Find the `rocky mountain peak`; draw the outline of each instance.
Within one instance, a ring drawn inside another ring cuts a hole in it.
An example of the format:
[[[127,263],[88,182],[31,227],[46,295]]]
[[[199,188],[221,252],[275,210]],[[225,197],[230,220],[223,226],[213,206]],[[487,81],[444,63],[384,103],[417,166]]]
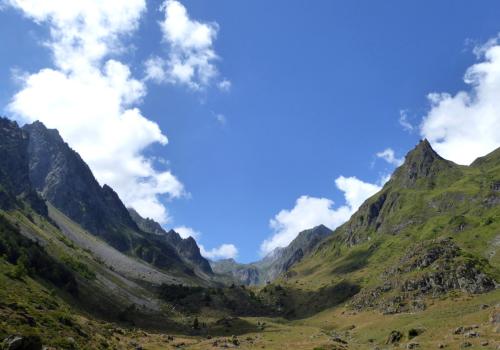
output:
[[[165,231],[159,223],[149,218],[143,218],[136,210],[129,208],[128,210],[132,218],[140,229],[144,232],[157,235],[164,239],[168,244],[174,248],[180,257],[193,267],[198,269],[207,274],[212,274],[213,272],[209,263],[201,254],[199,247],[193,237],[189,237],[184,239],[174,230]]]
[[[458,169],[458,166],[454,163],[443,158],[437,153],[435,151],[427,139],[422,139],[415,148],[406,155],[404,164],[397,169],[392,177],[392,181],[397,183],[402,186],[408,188],[418,187],[422,185],[427,188],[434,185],[435,178],[444,171],[449,170]]]

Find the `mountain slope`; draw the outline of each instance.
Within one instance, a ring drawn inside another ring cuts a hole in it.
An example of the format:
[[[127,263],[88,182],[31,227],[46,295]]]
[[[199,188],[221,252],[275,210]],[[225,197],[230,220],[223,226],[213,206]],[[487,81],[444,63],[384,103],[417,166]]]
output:
[[[357,309],[374,308],[387,313],[427,308],[426,299],[433,296],[444,295],[453,291],[468,293],[481,293],[493,290],[500,277],[500,189],[497,185],[500,181],[500,152],[497,150],[471,166],[460,166],[444,159],[435,152],[427,141],[423,140],[406,156],[405,163],[397,169],[383,189],[365,202],[348,222],[336,229],[334,233],[321,242],[317,250],[297,264],[280,282],[288,286],[291,294],[299,287],[316,294],[321,290],[347,283],[358,287],[361,293],[350,302]]]
[[[153,233],[140,229],[116,193],[112,188],[106,185],[100,186],[88,166],[81,158],[78,153],[71,149],[64,141],[56,130],[47,129],[41,122],[34,122],[23,127],[21,132],[26,135],[27,149],[27,159],[29,163],[29,179],[33,186],[41,195],[46,200],[65,215],[91,233],[100,237],[112,246],[122,252],[133,255],[162,269],[180,271],[188,275],[196,274],[192,266],[187,265],[179,254],[178,249],[167,240]],[[204,274],[209,272],[201,269]],[[201,277],[207,280],[207,275]],[[203,267],[206,269],[208,263]]]
[[[44,198],[84,228],[94,234],[102,236],[114,246],[123,251],[130,249],[130,243],[120,232],[126,230],[139,230],[114,191],[108,185],[100,186],[89,168],[77,153],[66,144],[56,130],[48,130],[40,121],[32,124],[26,125],[22,128],[28,134],[29,177],[35,189],[41,193]]]

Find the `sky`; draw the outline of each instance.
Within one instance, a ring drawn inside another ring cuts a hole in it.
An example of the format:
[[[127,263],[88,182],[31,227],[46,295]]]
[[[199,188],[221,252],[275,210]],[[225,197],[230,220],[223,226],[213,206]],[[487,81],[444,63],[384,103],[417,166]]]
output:
[[[211,259],[234,258],[243,262],[254,261],[293,240],[300,231],[323,223],[333,229],[347,220],[367,198],[377,192],[421,138],[426,138],[443,157],[464,165],[500,146],[500,2],[491,0],[396,1],[215,0],[157,1],[135,0],[45,0],[0,0],[0,112],[22,124],[40,120],[60,133],[90,166],[99,182],[113,187],[128,207],[198,241],[203,255]]]

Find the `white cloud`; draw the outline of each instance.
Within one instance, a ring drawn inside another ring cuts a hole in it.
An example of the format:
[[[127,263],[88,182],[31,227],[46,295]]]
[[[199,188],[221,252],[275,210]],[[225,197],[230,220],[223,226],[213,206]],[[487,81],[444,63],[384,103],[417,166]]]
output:
[[[199,245],[201,253],[201,255],[205,257],[206,258],[214,260],[222,259],[235,258],[238,256],[238,249],[232,244],[223,244],[217,248],[214,248],[210,250],[206,250],[203,245]]]
[[[128,206],[135,208],[142,216],[153,218],[161,223],[165,223],[169,220],[168,212],[158,196],[165,195],[172,199],[184,194],[183,186],[170,171],[156,171],[153,165],[154,160],[143,155],[143,150],[155,142],[164,145],[169,142],[156,123],[146,118],[137,107],[147,92],[144,83],[133,78],[129,67],[123,63],[108,57],[126,50],[122,38],[137,29],[139,20],[146,7],[144,0],[111,1],[19,0],[10,0],[9,4],[37,23],[49,25],[51,38],[44,43],[52,52],[55,68],[46,68],[34,73],[18,77],[24,82],[21,90],[14,95],[7,109],[18,119],[25,122],[40,120],[50,128],[57,128],[63,137],[82,157],[89,165],[100,183],[112,186]]]
[[[225,91],[226,92],[230,90],[232,86],[232,85],[231,81],[227,80],[228,79],[224,79],[218,83],[218,86],[221,91]]]
[[[388,148],[383,151],[376,153],[376,156],[384,160],[388,163],[395,166],[399,166],[403,164],[404,162],[404,158],[397,158],[393,149],[389,148]]]
[[[435,150],[442,156],[457,163],[467,165],[478,157],[486,154],[500,146],[500,45],[497,39],[488,42],[485,46],[476,48],[474,52],[481,57],[482,61],[469,67],[464,76],[464,80],[471,88],[467,91],[461,91],[453,95],[446,93],[432,93],[427,95],[432,107],[424,118],[420,127],[420,134],[429,140]]]
[[[169,48],[169,54],[167,58],[152,57],[145,63],[146,69],[146,78],[159,83],[164,82],[185,85],[194,90],[204,89],[219,75],[215,62],[218,58],[213,47],[219,28],[216,22],[204,23],[191,19],[186,9],[178,0],[166,0],[160,9],[164,11],[165,16],[160,25],[163,35],[163,39]],[[228,91],[231,85],[230,80],[224,79],[217,85],[221,90]]]
[[[261,244],[261,252],[264,256],[278,247],[286,247],[302,231],[322,224],[332,229],[334,229],[348,220],[364,201],[381,189],[381,185],[373,184],[364,182],[354,177],[347,177],[340,176],[335,181],[336,187],[344,193],[345,204],[337,208],[334,208],[334,202],[326,198],[318,198],[307,196],[302,196],[296,200],[295,207],[290,210],[281,210],[270,222],[270,226],[274,232],[272,236]],[[388,181],[385,177],[383,181]]]
[[[415,127],[413,125],[408,119],[408,114],[406,110],[401,110],[400,113],[399,123],[403,128],[405,131],[410,132],[410,133],[414,131]]]
[[[175,227],[173,230],[179,234],[183,239],[190,237],[194,238],[194,239],[198,240],[201,235],[201,233],[200,232],[195,230],[192,228],[184,226],[178,226],[180,227]]]
[[[157,56],[152,56],[144,63],[145,67],[146,80],[151,80],[157,83],[161,83],[167,80],[167,73],[165,70],[165,64],[166,64],[164,60]]]

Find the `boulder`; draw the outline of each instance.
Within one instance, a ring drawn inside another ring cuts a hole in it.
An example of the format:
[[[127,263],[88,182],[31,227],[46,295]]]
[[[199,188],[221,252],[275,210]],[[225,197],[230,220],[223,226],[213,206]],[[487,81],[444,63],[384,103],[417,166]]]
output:
[[[400,331],[396,330],[392,330],[387,339],[386,344],[392,344],[400,342],[403,337],[403,335]]]
[[[2,344],[2,349],[5,350],[42,350],[42,343],[40,337],[36,336],[27,336],[11,335],[4,340]]]

